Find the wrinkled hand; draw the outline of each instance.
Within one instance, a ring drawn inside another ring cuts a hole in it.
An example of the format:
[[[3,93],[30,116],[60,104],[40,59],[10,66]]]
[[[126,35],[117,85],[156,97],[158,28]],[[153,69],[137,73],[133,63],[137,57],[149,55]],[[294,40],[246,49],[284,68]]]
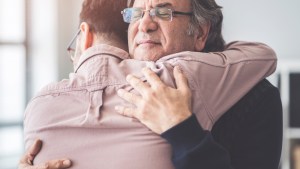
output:
[[[122,98],[136,106],[136,108],[132,108],[120,106],[116,106],[115,110],[119,113],[126,116],[136,118],[150,129],[156,133],[160,134],[180,123],[192,115],[191,110],[191,92],[188,86],[188,82],[186,78],[181,71],[177,65],[174,69],[174,75],[177,88],[178,89],[166,86],[155,73],[148,68],[144,68],[142,72],[146,78],[146,79],[149,84],[146,83],[132,75],[128,75],[126,79],[134,89],[138,91],[141,95],[141,96],[128,92],[123,89],[118,89],[118,95]]]
[[[29,148],[26,153],[21,159],[18,166],[18,169],[65,169],[70,167],[71,165],[71,161],[67,159],[53,160],[47,162],[42,164],[40,164],[33,166],[33,161],[35,157],[39,152],[42,146],[42,141],[40,140],[36,140],[33,145]]]

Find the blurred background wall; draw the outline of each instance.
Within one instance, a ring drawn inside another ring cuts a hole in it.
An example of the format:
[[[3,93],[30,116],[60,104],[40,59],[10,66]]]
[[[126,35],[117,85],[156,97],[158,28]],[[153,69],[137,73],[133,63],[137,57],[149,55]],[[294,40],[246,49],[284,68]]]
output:
[[[67,45],[78,29],[80,8],[83,0],[0,0],[0,169],[11,169],[16,168],[17,161],[23,152],[22,121],[24,109],[29,100],[41,87],[50,82],[57,81],[68,77],[68,73],[72,70],[72,65],[68,57],[66,50]],[[295,159],[292,148],[298,146],[297,142],[300,137],[300,130],[296,127],[292,127],[289,123],[290,103],[291,101],[290,94],[300,90],[297,85],[290,90],[290,74],[300,72],[300,57],[297,50],[299,45],[300,33],[300,10],[296,9],[300,6],[300,1],[296,0],[253,0],[249,1],[243,0],[216,0],[223,7],[224,17],[224,28],[223,34],[227,42],[235,40],[257,41],[266,43],[276,51],[279,60],[277,72],[270,79],[274,85],[280,86],[284,106],[285,118],[285,129],[283,161],[283,168],[288,168],[291,166],[297,166],[294,161],[289,159]],[[296,103],[300,103],[300,100],[292,100]],[[295,113],[300,113],[297,109]]]
[[[224,32],[225,39],[229,41],[234,40],[239,40],[258,41],[263,42],[271,46],[276,52],[280,60],[291,59],[300,59],[300,55],[296,53],[299,48],[300,30],[300,12],[298,8],[300,4],[300,0],[287,0],[285,1],[277,0],[216,0],[223,7],[224,17]]]
[[[70,40],[77,30],[79,23],[79,16],[82,0],[0,0],[0,169],[16,169],[20,156],[24,151],[22,128],[23,113],[26,105],[31,97],[43,86],[51,82],[56,81],[68,77],[68,73],[72,70],[72,65],[67,54],[66,48]]]

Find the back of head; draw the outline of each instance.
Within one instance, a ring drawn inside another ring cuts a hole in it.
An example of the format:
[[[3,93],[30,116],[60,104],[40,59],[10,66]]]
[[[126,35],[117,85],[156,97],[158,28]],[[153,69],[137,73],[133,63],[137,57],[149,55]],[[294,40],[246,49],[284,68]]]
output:
[[[90,25],[91,31],[95,32],[96,34],[109,36],[113,34],[120,38],[122,40],[127,44],[127,32],[128,26],[125,22],[124,24],[122,17],[121,12],[127,5],[127,0],[84,0],[83,4],[82,5],[82,10],[80,14],[80,22],[86,22]]]
[[[222,35],[222,29],[223,15],[221,9],[221,7],[214,1],[216,0],[191,0],[191,2],[193,14],[191,22],[191,29],[195,28],[204,24],[209,23],[211,25],[205,47],[202,52],[207,52],[220,51],[224,50],[225,42]]]

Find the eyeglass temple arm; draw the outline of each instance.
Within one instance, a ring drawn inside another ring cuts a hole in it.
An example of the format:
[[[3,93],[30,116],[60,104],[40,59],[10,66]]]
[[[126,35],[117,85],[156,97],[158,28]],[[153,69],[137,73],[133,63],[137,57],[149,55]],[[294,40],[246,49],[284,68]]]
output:
[[[71,46],[76,38],[79,34],[81,31],[81,29],[78,29],[77,33],[76,33],[70,42],[67,48],[68,51],[71,50]]]
[[[188,15],[189,15],[189,16],[193,14],[192,12],[183,12],[177,11],[173,11],[173,14]]]

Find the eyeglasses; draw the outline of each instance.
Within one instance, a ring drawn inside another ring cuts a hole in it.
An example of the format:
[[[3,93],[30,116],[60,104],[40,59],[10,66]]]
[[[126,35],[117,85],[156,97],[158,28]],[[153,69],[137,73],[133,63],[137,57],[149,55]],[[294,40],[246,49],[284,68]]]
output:
[[[77,38],[81,31],[80,29],[79,29],[72,39],[68,46],[67,50],[69,54],[71,61],[74,61],[76,47],[76,43],[75,43]]]
[[[132,23],[135,22],[143,17],[146,11],[149,11],[149,15],[153,18],[156,16],[157,17],[160,19],[167,21],[172,21],[174,15],[184,15],[191,16],[192,14],[192,12],[185,12],[175,11],[169,8],[163,7],[156,7],[148,10],[144,10],[141,8],[127,8],[120,12],[123,16],[123,18],[124,22],[128,23]]]

